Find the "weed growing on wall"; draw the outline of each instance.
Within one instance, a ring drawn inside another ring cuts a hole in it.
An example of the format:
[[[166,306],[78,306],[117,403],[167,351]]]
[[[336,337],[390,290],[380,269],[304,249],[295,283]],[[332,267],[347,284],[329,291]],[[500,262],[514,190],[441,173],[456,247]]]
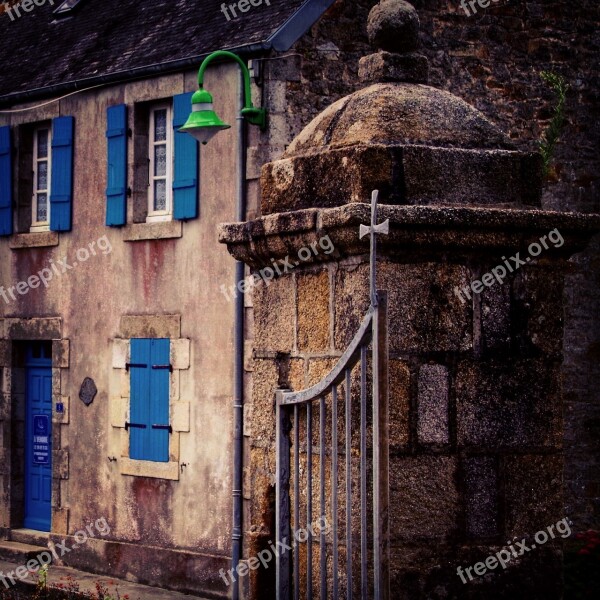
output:
[[[542,71],[540,74],[541,78],[549,85],[556,95],[557,99],[557,103],[554,109],[551,121],[539,144],[543,160],[544,175],[548,176],[554,151],[564,125],[565,117],[565,113],[566,95],[569,87],[563,77],[552,72]]]

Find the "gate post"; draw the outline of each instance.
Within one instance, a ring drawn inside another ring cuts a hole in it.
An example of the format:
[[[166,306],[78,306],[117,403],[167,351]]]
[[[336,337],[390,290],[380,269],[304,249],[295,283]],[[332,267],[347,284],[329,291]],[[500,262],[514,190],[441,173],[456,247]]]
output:
[[[276,538],[275,542],[276,566],[276,590],[277,600],[290,600],[290,571],[291,567],[290,554],[286,547],[290,539],[290,497],[289,493],[290,471],[290,423],[288,409],[280,404],[283,390],[277,390],[276,395]],[[277,547],[278,541],[284,544],[281,549]]]

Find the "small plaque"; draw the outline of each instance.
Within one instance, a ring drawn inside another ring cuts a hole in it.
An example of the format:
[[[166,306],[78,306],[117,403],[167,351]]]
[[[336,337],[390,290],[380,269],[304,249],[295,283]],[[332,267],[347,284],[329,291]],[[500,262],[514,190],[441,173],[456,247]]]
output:
[[[34,464],[43,465],[48,465],[50,461],[50,425],[49,416],[37,414],[33,416],[33,460]]]
[[[57,402],[55,406],[56,413],[64,413],[64,403],[60,402]]]
[[[93,401],[97,393],[97,388],[94,382],[91,378],[87,377],[83,380],[79,393],[79,396],[86,406],[89,406]]]

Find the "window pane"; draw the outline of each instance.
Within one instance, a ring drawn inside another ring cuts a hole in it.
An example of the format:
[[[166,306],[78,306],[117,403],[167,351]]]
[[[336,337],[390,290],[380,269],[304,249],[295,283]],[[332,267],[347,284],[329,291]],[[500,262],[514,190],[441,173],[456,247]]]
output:
[[[48,130],[44,129],[37,132],[37,158],[44,158],[48,156]]]
[[[37,190],[46,190],[48,186],[48,179],[47,174],[48,163],[45,161],[38,163],[38,173]]]
[[[167,113],[166,109],[162,109],[154,111],[155,127],[155,132],[154,141],[166,141],[167,137]]]
[[[155,154],[154,161],[155,169],[154,176],[166,176],[166,169],[167,165],[166,160],[166,145],[155,146]]]
[[[47,221],[47,194],[38,194],[37,199],[37,211],[36,218],[38,222],[43,222]]]
[[[166,180],[159,180],[154,182],[154,211],[162,211],[166,210]]]

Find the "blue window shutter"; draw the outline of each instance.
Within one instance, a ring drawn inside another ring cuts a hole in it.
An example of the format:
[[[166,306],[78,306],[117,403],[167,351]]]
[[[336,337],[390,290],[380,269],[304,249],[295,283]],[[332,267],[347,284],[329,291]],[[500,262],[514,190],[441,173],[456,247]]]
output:
[[[130,423],[134,425],[129,429],[130,441],[130,459],[145,460],[148,433],[150,396],[150,370],[151,366],[150,359],[151,339],[131,339],[130,344]]]
[[[174,151],[174,169],[173,190],[174,218],[181,220],[194,219],[198,217],[198,165],[199,157],[198,142],[189,134],[177,131],[187,120],[191,111],[191,102],[192,92],[174,96],[173,103]]]
[[[169,378],[170,372],[168,368],[155,368],[168,366],[170,362],[170,339],[132,339],[130,343],[130,424],[130,459],[145,460],[160,462],[169,462],[169,429],[152,427],[157,425],[166,427],[170,426],[169,403]]]
[[[120,105],[112,106],[107,109],[107,178],[106,201],[106,226],[121,226],[126,224],[127,196],[127,107],[124,103]]]
[[[50,199],[50,230],[55,231],[71,231],[73,183],[73,143],[74,117],[59,117],[52,120],[51,190]]]
[[[170,370],[166,368],[154,368],[158,366],[167,368],[170,363],[170,339],[152,339],[151,344],[151,354],[150,387],[151,392],[149,412],[150,416],[148,459],[159,462],[169,462],[169,429],[152,428],[153,424],[165,427],[170,426],[169,403],[169,384]]]
[[[2,126],[0,129],[0,236],[6,236],[12,234],[12,166],[11,162],[12,154],[10,126]]]

